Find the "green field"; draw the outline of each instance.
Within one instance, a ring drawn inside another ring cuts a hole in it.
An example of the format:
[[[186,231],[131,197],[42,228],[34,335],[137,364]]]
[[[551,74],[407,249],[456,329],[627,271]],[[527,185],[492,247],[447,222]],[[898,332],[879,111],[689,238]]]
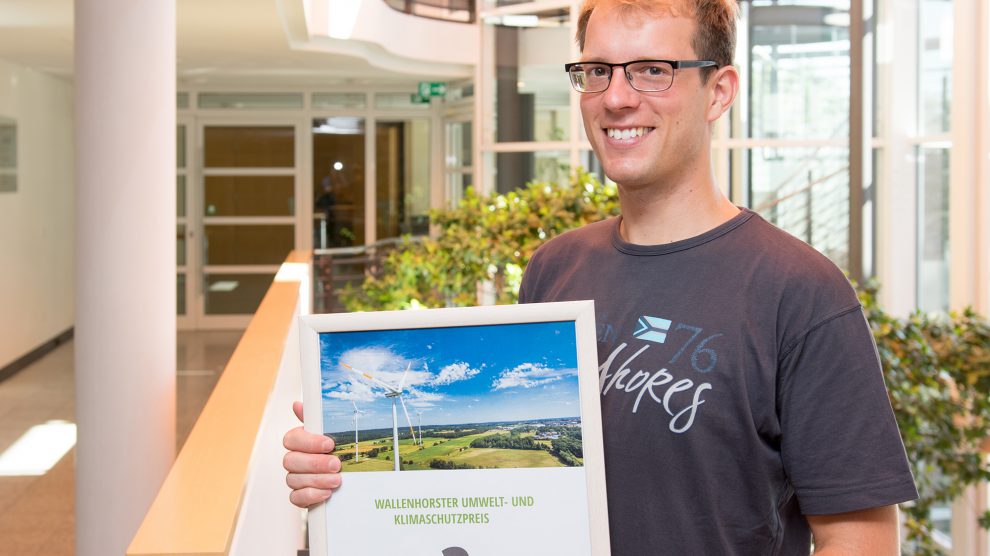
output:
[[[403,470],[423,470],[430,469],[430,461],[435,459],[473,466],[479,468],[511,468],[560,467],[564,465],[546,450],[526,450],[491,448],[471,448],[469,444],[476,439],[493,434],[500,434],[495,429],[481,433],[450,439],[427,436],[423,438],[423,447],[417,446],[412,439],[400,439],[399,447]],[[379,439],[368,442],[359,442],[360,453],[364,454],[376,448],[380,450],[374,459],[367,459],[363,454],[358,463],[354,463],[353,459],[342,461],[342,471],[348,472],[371,471],[387,471],[393,469],[393,461],[384,459],[392,456],[392,442],[389,438],[383,443]],[[351,443],[339,444],[336,449],[337,454],[353,454],[355,444]]]

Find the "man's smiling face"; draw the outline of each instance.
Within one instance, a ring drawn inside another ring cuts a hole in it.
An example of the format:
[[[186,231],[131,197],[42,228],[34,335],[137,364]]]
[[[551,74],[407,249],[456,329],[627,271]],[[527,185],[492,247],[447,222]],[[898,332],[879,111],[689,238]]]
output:
[[[607,91],[581,94],[580,103],[588,138],[604,168],[606,175],[627,190],[678,184],[686,181],[702,167],[708,168],[709,128],[706,112],[710,99],[710,86],[703,84],[701,69],[676,69],[672,87],[663,92],[640,92],[633,89],[620,69],[615,68]],[[646,13],[639,10],[619,9],[604,1],[592,13],[589,21],[581,61],[617,63],[646,59],[695,60],[697,56],[692,45],[696,24],[691,17]]]

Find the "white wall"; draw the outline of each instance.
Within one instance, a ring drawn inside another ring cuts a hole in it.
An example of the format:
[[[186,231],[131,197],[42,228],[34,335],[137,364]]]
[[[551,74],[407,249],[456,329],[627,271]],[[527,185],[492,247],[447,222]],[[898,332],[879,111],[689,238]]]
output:
[[[5,366],[71,327],[74,321],[74,293],[73,216],[74,208],[73,167],[73,94],[70,82],[41,72],[0,60],[0,117],[15,119],[17,124],[18,186],[16,193],[0,193],[0,367]]]

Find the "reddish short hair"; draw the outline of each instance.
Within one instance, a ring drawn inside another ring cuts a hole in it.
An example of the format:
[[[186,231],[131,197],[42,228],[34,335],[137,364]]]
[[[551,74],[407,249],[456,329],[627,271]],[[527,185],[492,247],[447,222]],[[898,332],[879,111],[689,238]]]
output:
[[[587,27],[592,13],[598,5],[608,3],[624,10],[636,10],[652,15],[684,16],[694,18],[698,25],[691,45],[700,59],[715,61],[719,67],[732,65],[736,39],[736,20],[738,16],[738,6],[735,0],[585,0],[580,8],[576,38],[580,50],[584,50]],[[703,68],[705,81],[714,68]]]

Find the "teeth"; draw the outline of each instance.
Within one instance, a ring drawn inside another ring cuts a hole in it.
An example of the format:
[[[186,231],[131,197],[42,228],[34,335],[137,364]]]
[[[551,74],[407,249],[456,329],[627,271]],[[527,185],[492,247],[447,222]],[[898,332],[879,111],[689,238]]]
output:
[[[607,128],[607,135],[612,138],[623,140],[627,140],[631,138],[643,136],[651,128],[641,127],[634,128],[619,129],[613,128]]]

